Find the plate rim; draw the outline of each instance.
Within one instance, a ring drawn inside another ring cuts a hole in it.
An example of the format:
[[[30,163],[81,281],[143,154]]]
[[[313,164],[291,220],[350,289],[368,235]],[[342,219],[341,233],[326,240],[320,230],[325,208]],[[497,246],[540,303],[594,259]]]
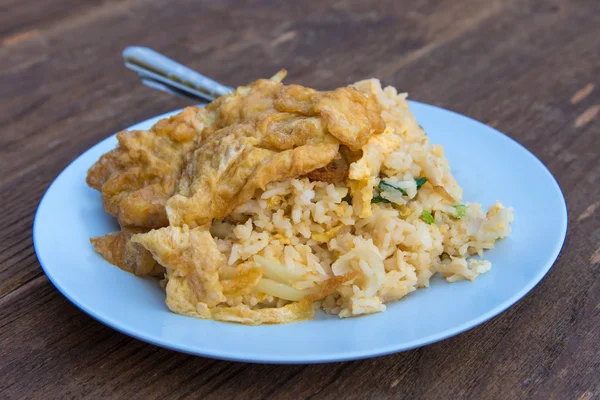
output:
[[[61,284],[47,267],[39,250],[40,230],[38,217],[44,201],[54,185],[67,170],[90,150],[106,141],[113,139],[116,134],[108,136],[87,149],[66,165],[46,189],[37,206],[32,227],[32,240],[35,253],[42,270],[54,287],[76,307],[97,321],[125,335],[157,346],[192,355],[228,361],[273,364],[306,364],[340,362],[383,356],[410,350],[421,347],[453,337],[474,328],[504,312],[526,296],[544,278],[555,263],[564,248],[569,224],[566,198],[557,180],[545,164],[527,148],[508,135],[478,120],[451,110],[434,105],[408,99],[409,104],[450,113],[455,117],[462,118],[486,128],[489,132],[507,139],[522,150],[549,177],[550,181],[561,197],[559,237],[560,245],[555,247],[548,260],[534,277],[518,292],[478,317],[447,330],[408,342],[402,342],[379,347],[373,351],[343,351],[340,355],[324,353],[317,356],[312,355],[301,357],[287,357],[283,355],[260,357],[249,357],[242,354],[225,352],[221,351],[199,350],[183,343],[173,345],[170,341],[158,339],[142,331],[124,328],[109,316],[99,314],[90,307],[75,300]],[[134,124],[127,129],[151,120],[164,118],[182,110],[181,108],[176,110],[154,116]]]

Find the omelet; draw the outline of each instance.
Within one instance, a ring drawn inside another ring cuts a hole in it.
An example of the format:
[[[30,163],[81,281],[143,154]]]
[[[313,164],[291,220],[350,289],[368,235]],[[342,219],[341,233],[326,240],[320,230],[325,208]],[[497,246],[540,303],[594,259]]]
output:
[[[117,133],[118,147],[102,156],[88,171],[86,180],[89,186],[101,192],[105,210],[117,218],[121,226],[156,228],[167,226],[168,222],[165,206],[168,199],[175,193],[186,157],[196,147],[204,129],[210,122],[210,116],[204,108],[188,107],[178,114],[158,122],[149,130],[125,131]]]
[[[320,92],[297,85],[286,86],[274,80],[259,80],[249,85],[238,88],[235,92],[220,98],[206,107],[208,113],[216,115],[214,122],[204,130],[204,138],[193,153],[183,173],[179,192],[169,199],[166,206],[170,224],[176,226],[187,225],[191,227],[200,226],[226,216],[238,206],[251,199],[257,190],[264,190],[268,183],[304,175],[327,165],[338,157],[341,144],[353,151],[361,150],[371,137],[384,131],[385,126],[375,99],[351,87],[340,88],[330,92]]]

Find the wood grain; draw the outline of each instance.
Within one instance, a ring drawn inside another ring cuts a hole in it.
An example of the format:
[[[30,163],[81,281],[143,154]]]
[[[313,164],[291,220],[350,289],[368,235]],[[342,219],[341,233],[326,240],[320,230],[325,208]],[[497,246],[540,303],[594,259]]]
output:
[[[0,206],[0,398],[306,398],[365,398],[600,399],[600,98],[600,2],[593,0],[434,0],[368,2],[356,0],[287,2],[253,1],[168,1],[154,0],[104,1],[42,0],[37,3],[0,0],[0,124]],[[412,98],[449,108],[493,125],[527,147],[546,164],[558,180],[567,199],[570,225],[565,247],[548,276],[519,303],[494,319],[457,337],[419,349],[376,359],[334,364],[276,366],[233,363],[183,355],[137,341],[105,327],[78,310],[56,291],[42,272],[32,249],[31,227],[36,206],[51,181],[76,156],[101,139],[133,123],[190,103],[146,88],[122,66],[120,51],[127,45],[148,45],[226,84],[237,85],[272,73],[285,66],[291,81],[326,89],[373,75],[410,93]]]

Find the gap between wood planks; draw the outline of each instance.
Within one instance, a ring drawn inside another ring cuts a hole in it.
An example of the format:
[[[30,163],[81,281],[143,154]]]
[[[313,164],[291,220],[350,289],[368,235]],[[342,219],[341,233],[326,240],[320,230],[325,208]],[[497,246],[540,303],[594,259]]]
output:
[[[35,277],[31,278],[12,290],[7,292],[0,297],[0,307],[4,307],[8,303],[10,302],[12,298],[19,295],[20,289],[27,289],[29,285],[34,285],[38,286],[43,284],[45,281],[49,281],[46,275],[40,270],[39,274]]]

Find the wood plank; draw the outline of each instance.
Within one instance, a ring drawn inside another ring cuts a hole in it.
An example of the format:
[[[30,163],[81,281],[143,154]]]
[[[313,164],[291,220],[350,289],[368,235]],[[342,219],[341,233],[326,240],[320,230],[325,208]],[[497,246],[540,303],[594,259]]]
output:
[[[112,6],[93,4],[72,13],[46,15],[34,37],[25,37],[0,50],[0,108],[10,112],[0,116],[4,128],[0,136],[0,202],[4,210],[0,217],[0,305],[0,397],[79,397],[338,398],[342,392],[345,398],[597,398],[600,394],[600,332],[600,273],[600,125],[596,109],[600,103],[600,54],[597,50],[600,21],[600,2],[589,0],[444,1],[433,0],[377,2],[377,7],[358,1],[292,3],[183,1],[176,5],[150,0]],[[459,336],[419,349],[372,360],[309,366],[250,365],[192,357],[148,345],[115,332],[83,314],[58,293],[42,274],[31,247],[30,229],[36,204],[53,177],[82,151],[123,126],[190,103],[140,86],[136,77],[122,68],[119,53],[126,44],[147,44],[223,82],[237,85],[287,66],[292,80],[324,89],[374,75],[410,93],[412,98],[450,108],[493,125],[529,148],[550,168],[566,193],[570,224],[565,250],[546,278],[521,301],[503,314]],[[34,24],[33,11],[21,8],[12,13],[4,29],[20,33]],[[70,1],[42,0],[65,11]]]

